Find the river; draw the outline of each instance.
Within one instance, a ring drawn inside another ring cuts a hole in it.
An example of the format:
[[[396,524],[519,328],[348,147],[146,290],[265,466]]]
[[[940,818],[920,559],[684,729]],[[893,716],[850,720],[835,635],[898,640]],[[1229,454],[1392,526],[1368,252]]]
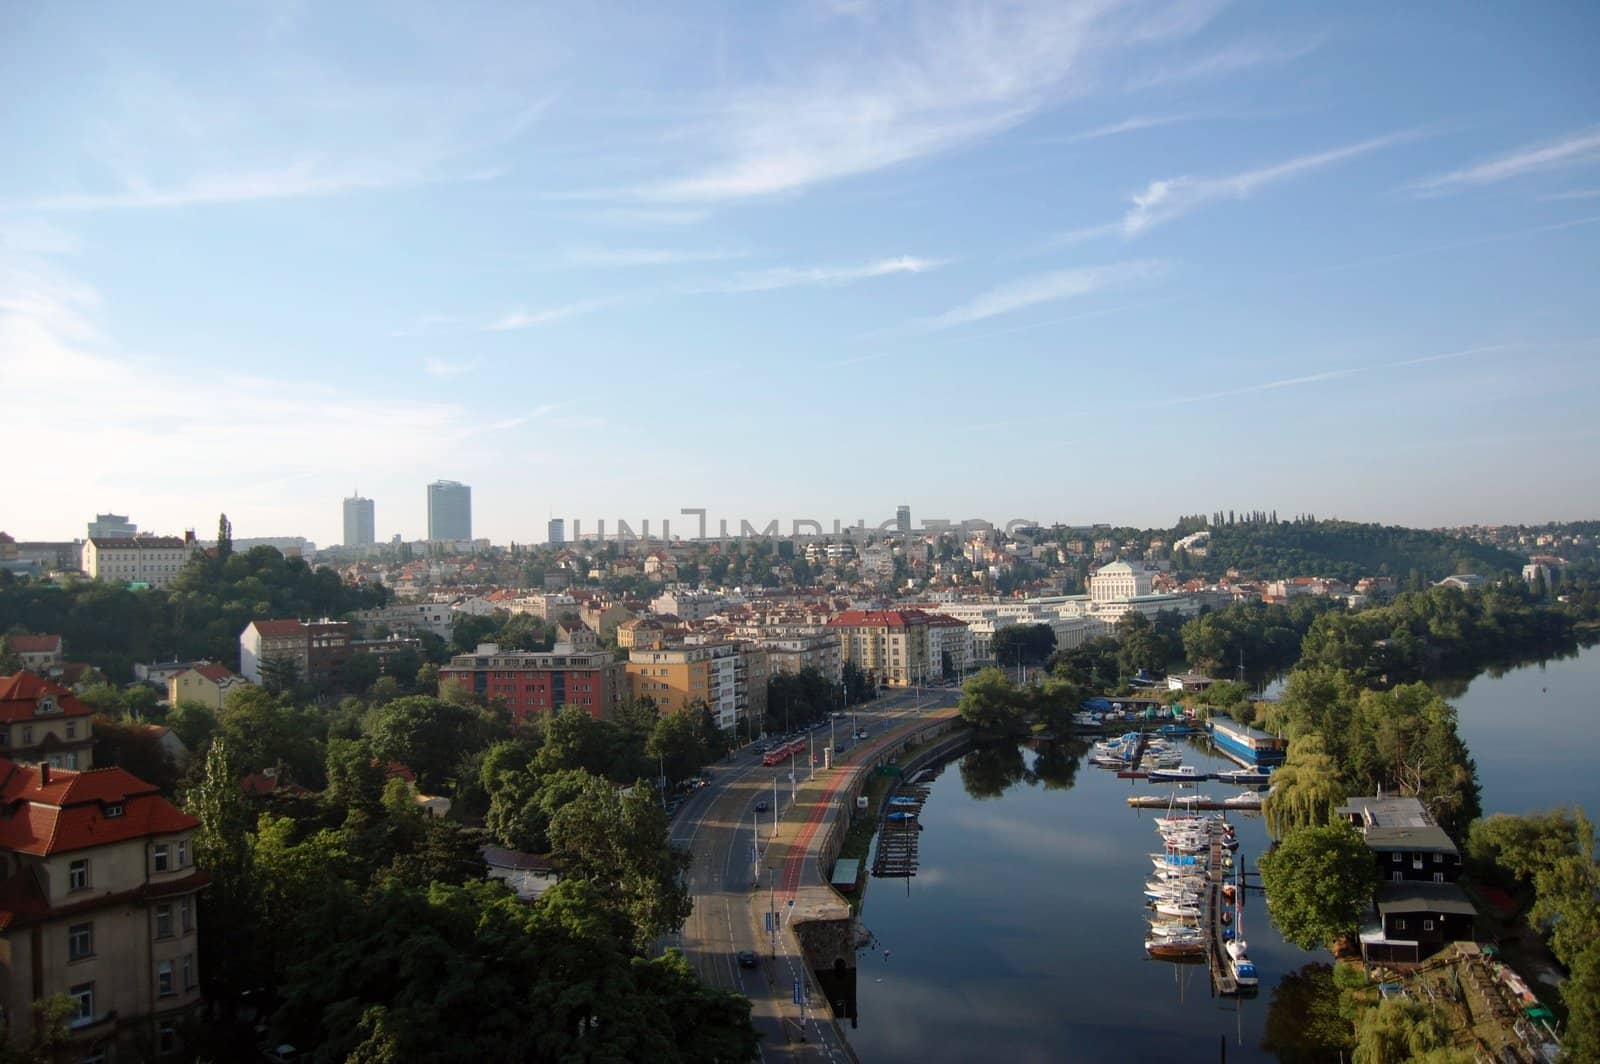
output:
[[[884,947],[860,954],[857,986],[858,1024],[848,1038],[866,1064],[893,1061],[1217,1060],[1224,1040],[1229,1061],[1270,1061],[1277,1055],[1263,1046],[1275,984],[1326,953],[1309,954],[1285,943],[1271,926],[1258,893],[1248,896],[1244,925],[1263,984],[1258,998],[1213,999],[1206,968],[1149,960],[1142,949],[1146,920],[1141,891],[1159,842],[1148,812],[1129,810],[1124,800],[1129,794],[1160,793],[1160,788],[1054,754],[1004,747],[976,750],[940,770],[923,811],[919,872],[910,880],[869,879],[862,919]],[[1594,693],[1600,685],[1600,649],[1588,648],[1575,657],[1476,678],[1457,699],[1461,734],[1478,763],[1485,811],[1527,811],[1578,801],[1600,814],[1600,775],[1591,766],[1598,748]],[[1260,816],[1232,814],[1249,868],[1268,842]],[[1232,767],[1223,759],[1192,748],[1185,761],[1199,766]],[[1287,1007],[1269,1025],[1280,1037],[1301,1024]],[[1232,789],[1212,781],[1197,788],[1219,798]]]

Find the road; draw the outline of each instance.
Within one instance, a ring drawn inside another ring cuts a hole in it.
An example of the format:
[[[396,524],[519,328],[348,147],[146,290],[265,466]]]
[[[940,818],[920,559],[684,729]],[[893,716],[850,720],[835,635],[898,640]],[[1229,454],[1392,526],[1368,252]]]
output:
[[[760,1035],[763,1061],[830,1061],[842,1064],[852,1059],[833,1023],[816,1021],[809,1006],[802,1010],[793,1003],[794,985],[808,986],[795,945],[787,933],[768,934],[765,924],[769,908],[787,912],[777,887],[793,877],[804,858],[800,850],[786,855],[785,867],[768,868],[765,862],[776,831],[779,844],[808,839],[814,825],[801,826],[789,813],[792,793],[788,766],[764,767],[753,747],[713,766],[709,785],[696,792],[677,813],[672,826],[672,843],[692,853],[686,880],[695,906],[681,933],[662,945],[678,945],[706,983],[745,994],[752,1001],[752,1018]],[[835,740],[846,747],[841,759],[848,759],[858,744],[848,736],[857,723],[868,732],[870,745],[894,725],[907,723],[933,707],[954,705],[958,690],[937,688],[886,695],[835,722]],[[737,953],[747,950],[758,954],[757,968],[740,968]],[[814,732],[819,760],[831,733],[827,725]],[[803,758],[796,761],[797,783],[804,783],[808,772]]]

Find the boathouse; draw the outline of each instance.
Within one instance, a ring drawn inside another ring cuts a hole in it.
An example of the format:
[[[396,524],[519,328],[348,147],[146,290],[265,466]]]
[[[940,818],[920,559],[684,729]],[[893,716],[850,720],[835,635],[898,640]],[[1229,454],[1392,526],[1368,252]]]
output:
[[[1212,740],[1220,752],[1247,767],[1257,768],[1272,767],[1282,764],[1286,757],[1287,740],[1252,727],[1228,720],[1213,718],[1208,724]]]
[[[1448,943],[1473,940],[1477,910],[1461,888],[1453,883],[1404,881],[1381,884],[1375,902],[1376,919],[1361,930],[1360,939],[1363,959],[1374,963],[1417,962],[1430,956]]]
[[[1435,823],[1419,799],[1412,797],[1351,797],[1335,814],[1355,825],[1361,832],[1368,848],[1374,852],[1380,879],[1391,882],[1421,881],[1439,884],[1454,883],[1461,874],[1462,862],[1460,851],[1444,830]]]

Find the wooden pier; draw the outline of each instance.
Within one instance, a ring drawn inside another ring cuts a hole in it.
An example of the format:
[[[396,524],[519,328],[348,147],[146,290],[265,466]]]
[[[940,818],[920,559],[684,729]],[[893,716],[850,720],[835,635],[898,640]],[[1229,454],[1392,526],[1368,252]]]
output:
[[[1218,994],[1227,996],[1237,993],[1237,987],[1224,946],[1224,928],[1221,915],[1228,910],[1221,893],[1226,876],[1222,858],[1228,852],[1222,844],[1222,835],[1213,832],[1210,841],[1207,875],[1207,912],[1206,919],[1209,965],[1214,989]]]
[[[885,816],[881,823],[871,874],[874,878],[909,878],[915,876],[918,862],[918,843],[921,831],[920,814],[930,792],[929,786],[901,784],[890,792],[885,801]],[[889,819],[887,814],[892,812],[914,813],[914,817],[909,819]],[[899,804],[892,802],[896,797],[903,800]]]

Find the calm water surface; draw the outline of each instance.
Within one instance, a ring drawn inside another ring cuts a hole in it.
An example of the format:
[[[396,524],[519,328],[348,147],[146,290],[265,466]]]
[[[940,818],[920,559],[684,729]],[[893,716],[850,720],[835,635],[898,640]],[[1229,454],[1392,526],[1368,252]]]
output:
[[[1141,892],[1159,842],[1149,813],[1126,808],[1127,795],[1171,791],[1091,766],[1010,748],[975,752],[941,770],[924,811],[919,874],[912,880],[870,880],[862,920],[890,952],[864,952],[859,959],[859,1027],[847,1033],[863,1061],[1219,1060],[1219,1040],[1225,1040],[1228,1061],[1275,1060],[1262,1045],[1276,982],[1308,963],[1328,959],[1290,946],[1271,927],[1259,894],[1247,896],[1244,928],[1263,982],[1259,996],[1240,1001],[1212,998],[1206,967],[1147,960],[1142,949],[1147,914]],[[1523,812],[1577,801],[1600,813],[1600,647],[1574,657],[1478,678],[1457,698],[1461,733],[1478,764],[1485,811]],[[1259,816],[1231,814],[1250,868],[1269,841]],[[1186,763],[1217,768],[1232,767],[1226,760],[1189,747]],[[1234,789],[1211,781],[1193,789],[1222,798]],[[1274,1020],[1292,1028],[1296,1020],[1287,1014]]]

